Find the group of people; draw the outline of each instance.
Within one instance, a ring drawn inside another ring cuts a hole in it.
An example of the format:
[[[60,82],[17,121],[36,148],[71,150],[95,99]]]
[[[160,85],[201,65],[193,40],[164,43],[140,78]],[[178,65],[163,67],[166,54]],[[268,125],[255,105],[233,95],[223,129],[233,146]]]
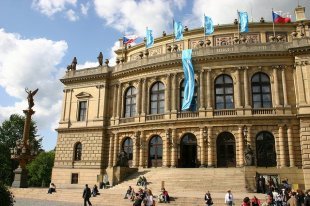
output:
[[[130,186],[129,186],[125,194],[124,199],[128,199],[132,201],[133,202],[133,206],[155,206],[156,203],[154,195],[153,195],[151,190],[146,188],[145,189],[139,188],[137,192],[135,192],[133,188]],[[158,202],[161,203],[170,203],[170,197],[168,193],[169,192],[164,189],[166,188],[162,188],[160,193],[158,196]]]
[[[146,187],[147,183],[147,181],[145,177],[143,176],[139,176],[138,180],[136,185],[139,186],[141,186]]]
[[[89,206],[93,206],[92,205],[89,199],[92,197],[90,196],[97,197],[95,196],[100,195],[98,188],[99,187],[95,184],[92,189],[92,191],[88,186],[88,184],[86,184],[84,189],[83,192],[82,198],[84,199],[84,206],[88,205],[87,204],[87,202]]]

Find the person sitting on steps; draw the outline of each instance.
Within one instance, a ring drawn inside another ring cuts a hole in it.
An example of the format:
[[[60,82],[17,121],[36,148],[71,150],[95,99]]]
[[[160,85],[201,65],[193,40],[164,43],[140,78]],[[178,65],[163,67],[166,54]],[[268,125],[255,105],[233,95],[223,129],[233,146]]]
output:
[[[131,186],[129,186],[125,194],[124,199],[128,199],[128,195],[130,198],[133,190]]]
[[[96,197],[94,196],[99,195],[99,191],[97,186],[96,183],[93,187],[92,192],[93,197]]]
[[[56,187],[54,183],[51,183],[49,189],[48,190],[48,194],[53,194],[51,193],[56,192]]]

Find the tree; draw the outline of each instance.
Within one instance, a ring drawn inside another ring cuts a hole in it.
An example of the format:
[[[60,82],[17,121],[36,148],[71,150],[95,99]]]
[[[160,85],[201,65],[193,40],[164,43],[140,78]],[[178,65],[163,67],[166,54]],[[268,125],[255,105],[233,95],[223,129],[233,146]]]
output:
[[[50,151],[48,152],[42,152],[32,161],[27,165],[28,172],[29,178],[29,185],[34,186],[47,186],[51,181],[52,168],[54,164],[55,151]]]
[[[1,205],[9,206],[13,206],[15,201],[14,202],[14,197],[13,195],[3,183],[3,182],[0,181],[0,195]]]
[[[4,121],[0,127],[0,180],[7,185],[11,185],[14,175],[13,171],[18,167],[18,162],[14,160],[11,160],[10,148],[16,147],[16,140],[22,139],[25,120],[25,117],[17,114],[14,114],[9,117],[9,119]],[[42,151],[41,147],[42,137],[37,136],[37,130],[36,123],[32,120],[30,124],[30,128],[29,141],[32,146],[33,144],[33,149],[38,152]]]

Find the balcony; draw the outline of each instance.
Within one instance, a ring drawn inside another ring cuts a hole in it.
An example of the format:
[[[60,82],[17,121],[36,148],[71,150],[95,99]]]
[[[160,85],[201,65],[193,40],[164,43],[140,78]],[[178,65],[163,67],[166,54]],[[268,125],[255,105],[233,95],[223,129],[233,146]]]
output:
[[[197,112],[181,112],[177,113],[177,118],[181,118],[179,119],[186,118],[194,118],[199,117],[199,113]]]
[[[119,122],[121,124],[126,123],[130,123],[135,121],[135,118],[134,117],[130,117],[128,118],[121,118]]]
[[[153,121],[160,120],[164,119],[164,114],[156,114],[152,115],[147,115],[146,117],[146,121]]]
[[[252,115],[269,115],[276,114],[276,110],[273,108],[261,108],[259,109],[252,109]]]
[[[237,111],[234,109],[225,109],[221,110],[214,110],[213,112],[213,116],[233,116],[237,115]]]

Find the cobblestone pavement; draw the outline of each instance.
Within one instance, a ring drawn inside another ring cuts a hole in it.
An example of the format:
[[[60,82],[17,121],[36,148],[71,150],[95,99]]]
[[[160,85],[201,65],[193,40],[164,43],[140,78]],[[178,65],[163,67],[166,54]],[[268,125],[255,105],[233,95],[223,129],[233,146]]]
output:
[[[76,203],[62,202],[58,201],[42,200],[37,199],[21,198],[15,198],[16,202],[15,202],[14,206],[83,206],[83,202],[79,203],[81,204]]]

